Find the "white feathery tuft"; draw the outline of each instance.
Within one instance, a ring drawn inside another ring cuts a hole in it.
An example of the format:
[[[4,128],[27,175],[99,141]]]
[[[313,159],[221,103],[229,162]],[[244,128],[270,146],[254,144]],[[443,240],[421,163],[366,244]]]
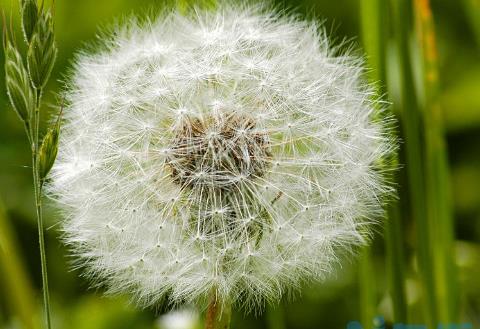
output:
[[[197,10],[194,15],[184,16],[173,10],[146,24],[132,22],[116,30],[101,52],[95,54],[83,53],[78,57],[72,83],[65,96],[69,106],[65,109],[58,158],[50,176],[49,192],[65,216],[64,229],[66,241],[94,281],[106,283],[111,293],[127,291],[143,306],[153,305],[167,297],[171,303],[205,302],[214,290],[220,301],[228,301],[249,308],[263,305],[264,301],[277,301],[285,292],[297,289],[303,282],[324,280],[339,259],[337,254],[367,243],[371,223],[382,214],[383,198],[393,191],[380,164],[395,152],[395,142],[389,131],[390,119],[380,119],[381,106],[363,80],[362,60],[348,54],[339,54],[330,44],[323,29],[313,23],[247,6],[222,5],[212,11]]]

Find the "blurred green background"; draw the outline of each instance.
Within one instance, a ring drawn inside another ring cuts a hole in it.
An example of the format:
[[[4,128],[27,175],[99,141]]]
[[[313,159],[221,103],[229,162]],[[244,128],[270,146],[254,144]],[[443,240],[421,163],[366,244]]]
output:
[[[440,90],[438,98],[443,113],[450,171],[451,194],[453,201],[455,244],[450,251],[458,270],[460,315],[457,323],[472,323],[473,328],[480,328],[480,66],[480,2],[476,0],[431,0],[439,56]],[[41,279],[30,165],[30,155],[23,128],[8,102],[5,93],[3,63],[0,70],[0,191],[0,264],[0,328],[30,328],[21,322],[22,312],[33,318],[31,328],[38,328],[41,322]],[[140,310],[129,304],[126,297],[103,297],[101,289],[92,289],[80,273],[69,266],[68,252],[61,242],[58,228],[59,218],[47,202],[45,217],[47,230],[47,253],[54,328],[163,328],[159,317],[165,312],[163,308]],[[324,284],[306,287],[296,298],[285,298],[279,307],[268,307],[262,315],[234,313],[232,328],[274,328],[281,329],[346,328],[348,322],[361,319],[366,306],[361,294],[362,279],[358,272],[358,258],[344,261],[332,279]],[[146,0],[57,0],[55,6],[56,36],[59,50],[57,63],[46,95],[45,108],[56,103],[55,93],[62,87],[61,81],[70,68],[75,52],[94,40],[97,32],[118,18],[133,13],[140,13],[162,6],[162,1]],[[330,34],[337,40],[349,39],[361,49],[363,48],[360,9],[362,0],[324,0],[296,1],[278,1],[279,8],[289,8],[305,18],[323,20]],[[415,223],[408,214],[409,203],[401,197],[406,194],[405,166],[401,165],[399,182],[402,231],[403,273],[409,323],[423,323],[423,298],[417,263]],[[388,272],[383,229],[379,227],[370,252],[371,261],[368,273],[372,283],[370,303],[374,314],[382,315],[390,325],[394,321],[392,299],[388,291]],[[8,15],[12,13],[14,26],[18,26],[18,3],[13,0],[0,0],[0,7]],[[395,79],[396,65],[394,60],[390,65],[390,79]],[[397,99],[393,88],[390,100],[395,103]],[[364,322],[364,328],[373,328],[373,323]],[[0,53],[0,63],[5,61]],[[380,28],[388,29],[388,23]]]

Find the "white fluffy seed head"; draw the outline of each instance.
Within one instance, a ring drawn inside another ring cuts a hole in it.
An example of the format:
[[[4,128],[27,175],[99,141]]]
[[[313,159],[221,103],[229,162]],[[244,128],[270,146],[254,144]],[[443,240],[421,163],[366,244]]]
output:
[[[129,291],[142,305],[152,305],[166,298],[173,303],[204,302],[214,290],[219,300],[237,303],[244,307],[261,305],[266,301],[276,301],[287,291],[298,288],[302,282],[323,280],[331,271],[341,252],[365,243],[370,222],[382,214],[382,197],[391,192],[380,164],[391,155],[395,147],[385,121],[378,118],[379,105],[362,79],[361,59],[332,50],[323,30],[314,24],[254,8],[223,5],[212,11],[197,11],[194,15],[184,16],[176,12],[165,13],[155,20],[140,24],[132,22],[116,30],[101,52],[94,54],[83,53],[78,57],[71,86],[65,95],[68,102],[61,134],[59,155],[51,174],[50,192],[65,215],[64,228],[66,241],[92,278],[107,285],[111,293]]]

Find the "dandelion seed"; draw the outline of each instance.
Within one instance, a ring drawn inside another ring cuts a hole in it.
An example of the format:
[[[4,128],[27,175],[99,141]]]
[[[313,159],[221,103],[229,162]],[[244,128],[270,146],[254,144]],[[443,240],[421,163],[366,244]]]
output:
[[[197,11],[194,16],[185,17],[176,12],[168,13],[147,24],[130,23],[105,41],[106,49],[96,54],[81,54],[78,58],[74,78],[65,96],[69,103],[65,113],[57,162],[52,170],[49,190],[65,214],[65,239],[92,277],[108,286],[110,292],[129,291],[141,305],[153,305],[167,296],[172,303],[208,301],[213,290],[219,302],[237,303],[246,308],[260,306],[266,301],[277,301],[285,291],[297,288],[301,282],[324,280],[337,261],[338,253],[366,243],[369,223],[382,213],[382,197],[392,190],[378,164],[396,149],[385,122],[378,118],[379,104],[372,100],[372,92],[362,81],[362,61],[347,54],[336,55],[321,28],[310,22],[303,22],[284,15],[268,13],[259,8],[222,5],[214,11]],[[123,228],[120,233],[111,227]]]

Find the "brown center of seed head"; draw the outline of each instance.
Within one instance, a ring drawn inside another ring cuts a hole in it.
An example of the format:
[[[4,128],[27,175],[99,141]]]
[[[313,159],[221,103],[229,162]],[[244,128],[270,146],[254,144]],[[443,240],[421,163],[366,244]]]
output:
[[[270,162],[269,140],[266,133],[259,130],[254,119],[243,114],[231,113],[222,113],[215,116],[211,115],[199,117],[186,117],[176,130],[170,155],[167,159],[167,164],[171,169],[171,175],[176,183],[193,188],[198,187],[209,187],[222,190],[229,189],[236,185],[265,175]]]

